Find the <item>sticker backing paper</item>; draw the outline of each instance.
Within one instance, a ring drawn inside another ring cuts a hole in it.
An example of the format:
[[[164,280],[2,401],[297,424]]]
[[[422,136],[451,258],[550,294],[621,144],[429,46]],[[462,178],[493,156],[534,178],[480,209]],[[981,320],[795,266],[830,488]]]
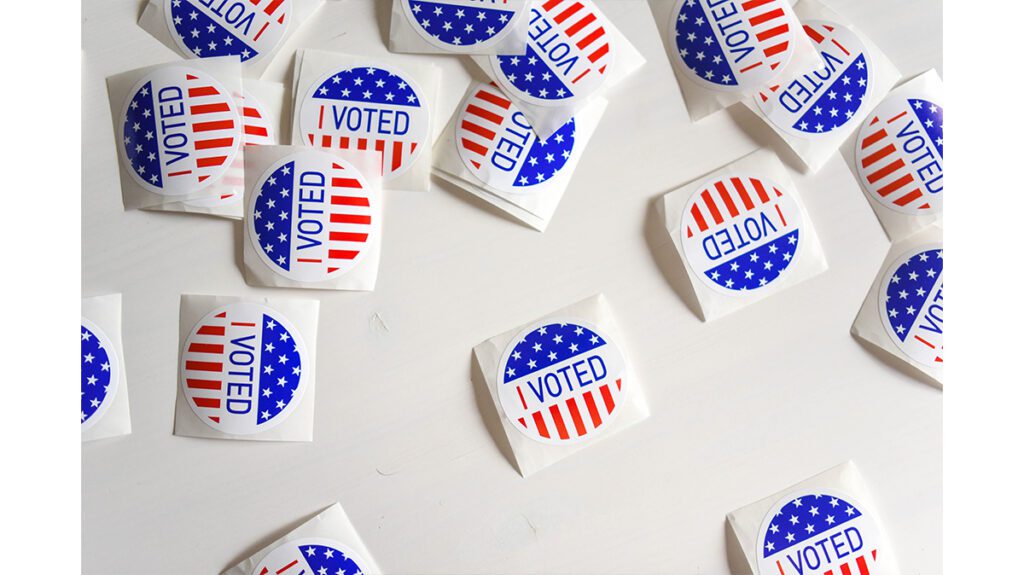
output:
[[[121,294],[82,299],[81,338],[80,362],[81,366],[81,425],[83,442],[97,439],[130,434],[131,426],[121,329]]]
[[[389,47],[392,52],[481,54],[510,53],[524,54],[526,50],[526,24],[527,2],[523,0],[504,0],[500,2],[481,2],[477,0],[393,0]]]

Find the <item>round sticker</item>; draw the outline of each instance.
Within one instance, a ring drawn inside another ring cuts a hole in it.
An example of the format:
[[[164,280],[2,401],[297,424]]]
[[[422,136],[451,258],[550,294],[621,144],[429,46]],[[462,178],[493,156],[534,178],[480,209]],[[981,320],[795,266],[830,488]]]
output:
[[[478,52],[492,47],[509,34],[525,10],[525,0],[505,0],[483,4],[478,0],[451,0],[435,1],[401,0],[402,5],[413,28],[430,44],[446,50],[460,52]]]
[[[692,196],[682,217],[681,238],[685,256],[691,267],[704,283],[717,291],[733,295],[762,288],[776,282],[799,256],[802,213],[791,192],[766,179],[754,177],[731,177],[712,180]]]
[[[607,31],[611,26],[590,0],[553,0],[536,4],[531,10],[526,55],[492,55],[492,67],[502,88],[511,94],[527,102],[539,105],[560,106],[570,101],[586,98],[601,86],[614,59],[614,45]]]
[[[879,105],[861,129],[856,148],[856,163],[861,182],[874,200],[889,208],[906,214],[917,215],[940,212],[942,207],[943,175],[943,107],[934,101],[920,97],[890,96]]]
[[[228,170],[242,143],[239,114],[234,100],[215,78],[203,71],[182,66],[170,66],[154,70],[139,82],[131,92],[122,114],[121,151],[132,176],[139,185],[151,192],[164,195],[182,195],[196,192],[216,181]]]
[[[793,42],[800,30],[787,0],[767,0],[756,2],[747,2],[712,0],[679,0],[674,11],[671,34],[675,37],[678,60],[682,69],[690,79],[707,88],[726,91],[742,91],[757,88],[769,82],[785,68],[794,53]]]
[[[625,400],[629,385],[624,356],[616,344],[592,324],[575,318],[540,321],[525,329],[512,340],[499,365],[498,396],[504,413],[517,429],[531,439],[548,444],[572,444],[588,439],[607,428],[621,410],[620,404]]]
[[[164,9],[171,35],[181,50],[196,57],[240,56],[242,62],[255,62],[275,49],[285,35],[292,9],[292,0],[164,0]]]
[[[572,153],[575,141],[575,120],[571,120],[545,140],[539,138],[524,115],[494,85],[479,85],[465,102],[460,112],[455,135],[459,153],[466,167],[485,184],[507,193],[527,193],[539,191],[564,168]]]
[[[243,142],[244,146],[267,145],[277,145],[276,131],[271,120],[273,118],[260,101],[247,91],[243,91],[243,95],[235,99],[242,110]],[[189,206],[210,208],[229,205],[240,201],[242,194],[231,192],[212,198],[203,198],[184,201]],[[221,181],[224,186],[244,189],[245,182],[244,175],[244,160],[239,154],[232,163],[230,168]]]
[[[936,244],[916,249],[898,258],[885,273],[879,292],[882,322],[891,339],[902,352],[918,363],[933,367],[941,366],[943,361],[943,300],[942,293],[943,251],[941,245]]]
[[[303,538],[282,543],[262,559],[253,570],[252,575],[362,575],[367,563],[348,547],[334,540],[325,538]]]
[[[254,184],[247,218],[250,238],[256,251],[267,266],[284,277],[300,282],[319,282],[342,275],[354,268],[377,238],[379,226],[379,203],[376,193],[354,167],[343,159],[318,150],[307,149],[278,160]]]
[[[310,145],[325,148],[371,150],[381,154],[384,178],[389,179],[404,173],[416,159],[421,148],[429,144],[430,117],[420,89],[411,80],[395,70],[382,67],[355,67],[332,71],[312,85],[300,107],[300,123],[303,141]]]
[[[303,370],[309,366],[308,353],[299,333],[282,314],[262,304],[239,302],[224,306],[211,312],[193,328],[185,342],[181,360],[181,385],[189,404],[199,419],[214,429],[226,433],[240,435],[257,433],[271,428],[283,422],[299,404],[307,386],[307,379]]]
[[[762,111],[772,123],[787,133],[804,137],[809,135],[829,133],[850,123],[861,113],[873,87],[874,75],[872,64],[865,46],[853,31],[836,23],[821,21],[809,21],[804,23],[804,30],[814,44],[825,64],[823,69],[813,71],[798,78],[786,86],[776,85],[761,93],[755,99]]]
[[[874,518],[852,498],[830,489],[793,493],[778,501],[766,516],[760,529],[758,538],[757,565],[759,575],[865,575],[878,573],[877,555],[886,551],[878,549],[882,541],[880,530]]]
[[[117,354],[111,341],[101,329],[89,320],[82,318],[81,331],[81,425],[83,431],[90,428],[99,421],[110,407],[117,392],[119,381],[119,366]]]

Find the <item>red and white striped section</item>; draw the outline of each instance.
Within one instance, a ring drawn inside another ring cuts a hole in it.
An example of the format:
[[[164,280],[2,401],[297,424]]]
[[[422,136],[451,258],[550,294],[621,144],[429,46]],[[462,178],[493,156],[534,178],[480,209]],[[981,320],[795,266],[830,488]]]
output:
[[[737,71],[739,73],[745,73],[764,65],[768,65],[772,71],[777,69],[789,55],[793,32],[790,26],[790,18],[787,12],[788,6],[786,0],[748,0],[740,5],[750,26],[753,34],[762,50],[764,58]]]
[[[464,114],[459,124],[459,146],[470,154],[469,161],[477,169],[481,169],[481,163],[486,159],[490,152],[495,139],[506,118],[512,111],[512,103],[500,93],[497,89],[490,86],[483,86],[470,98],[466,105]]]
[[[225,382],[224,354],[228,322],[224,311],[203,322],[189,340],[183,354],[183,371],[184,383],[194,410],[198,413],[202,413],[212,421],[219,423],[222,410],[223,389]],[[248,326],[255,328],[255,323]]]
[[[782,192],[772,185],[756,178],[733,177],[728,179],[721,179],[699,193],[691,204],[686,220],[688,238],[693,237],[695,227],[698,232],[704,232],[727,221],[753,211],[783,196]],[[780,206],[776,203],[775,208],[784,226],[787,222]]]
[[[871,550],[870,561],[867,555],[861,555],[843,564],[837,569],[830,569],[822,573],[822,575],[871,575],[869,561],[873,565],[876,559],[877,550]]]
[[[542,438],[558,440],[571,440],[585,437],[599,428],[609,420],[622,398],[622,380],[618,379],[613,383],[604,384],[594,390],[590,390],[561,402],[545,406],[517,419],[518,424],[527,430],[534,430]],[[529,411],[521,385],[517,389],[523,409]]]
[[[193,140],[194,158],[194,170],[185,170],[168,173],[168,177],[192,174],[201,182],[221,173],[224,166],[235,153],[240,144],[239,118],[230,102],[230,97],[206,78],[186,73],[187,108]]]
[[[328,126],[325,130],[325,115],[330,113],[329,104],[319,104],[319,118],[316,130],[306,134],[307,141],[312,146],[328,149],[368,150],[377,152],[381,155],[382,172],[385,177],[398,173],[404,167],[412,162],[420,142],[410,139],[381,136],[371,137],[352,135],[338,135]]]
[[[863,129],[857,152],[857,167],[867,188],[884,202],[908,209],[928,210],[932,208],[929,198],[922,192],[918,179],[914,175],[914,169],[905,160],[899,150],[896,135],[900,129],[900,123],[909,121],[908,116],[914,116],[908,111],[904,110],[890,118],[874,116]]]
[[[287,0],[249,0],[250,3],[270,19],[272,20],[276,17],[277,24],[284,24],[287,11],[287,9],[290,4]],[[268,25],[266,22],[256,33],[253,38],[254,41],[258,41],[260,37],[266,30]]]
[[[592,72],[601,75],[605,73],[612,54],[603,16],[589,0],[547,0],[539,8],[564,34],[572,44],[574,44],[589,65],[568,81],[572,84],[576,84]]]
[[[820,52],[828,47],[833,46],[841,51],[847,58],[852,55],[851,48],[848,48],[836,33],[836,27],[832,25],[821,22],[813,22],[802,25],[804,32],[812,41]],[[767,102],[770,98],[770,94],[762,92],[758,94],[763,102]],[[770,92],[775,93],[780,89],[780,85],[775,84],[768,87]]]
[[[332,163],[333,172],[331,178],[329,218],[327,226],[328,234],[326,261],[322,261],[326,267],[326,273],[330,274],[342,268],[348,268],[355,259],[365,250],[372,230],[373,218],[370,194],[363,186],[357,174],[353,174],[337,163]]]

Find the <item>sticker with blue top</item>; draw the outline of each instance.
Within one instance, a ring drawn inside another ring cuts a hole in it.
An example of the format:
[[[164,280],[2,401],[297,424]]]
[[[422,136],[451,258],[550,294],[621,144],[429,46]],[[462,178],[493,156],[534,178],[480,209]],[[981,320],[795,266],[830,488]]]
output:
[[[402,7],[413,28],[427,41],[436,47],[455,52],[477,52],[491,48],[511,33],[525,12],[526,0],[401,0]]]
[[[81,325],[81,427],[83,432],[95,425],[109,409],[118,391],[120,372],[117,352],[108,336],[95,324],[83,317]]]
[[[507,193],[530,193],[541,192],[557,182],[574,150],[576,122],[572,119],[546,139],[539,138],[522,112],[494,85],[481,84],[471,90],[458,115],[455,133],[456,146],[466,167],[485,184]]]
[[[252,575],[372,575],[367,570],[368,565],[358,554],[340,542],[330,539],[317,537],[287,541],[274,549],[261,560],[252,571]]]
[[[779,282],[798,257],[801,244],[802,213],[792,193],[767,179],[758,177],[726,177],[707,182],[691,198],[682,217],[680,234],[685,256],[694,273],[699,276],[702,282],[718,292],[735,295],[756,291]]]
[[[756,96],[755,100],[766,117],[777,127],[787,133],[805,138],[828,134],[848,126],[855,126],[866,113],[865,103],[874,88],[875,74],[870,56],[864,44],[852,30],[836,23],[824,21],[806,21],[804,30],[824,62],[824,68],[808,72],[785,85],[773,85]]]
[[[878,548],[882,543],[880,529],[869,511],[849,496],[830,489],[819,489],[788,494],[775,504],[765,518],[759,532],[756,549],[758,575],[868,575],[881,574],[878,556],[888,550]]]
[[[238,56],[243,63],[255,62],[273,52],[285,35],[292,11],[292,0],[164,0],[164,10],[172,37],[183,52],[197,58],[204,58],[224,56]]]
[[[615,46],[609,30],[610,24],[590,0],[548,0],[534,4],[530,11],[526,54],[497,55],[492,57],[492,68],[499,84],[509,94],[531,104],[557,106],[584,99],[596,91],[604,83],[615,58]]]
[[[879,306],[882,322],[893,343],[908,357],[920,364],[930,367],[941,367],[943,363],[943,250],[941,245],[935,244],[917,248],[899,257],[883,275],[879,290]]]

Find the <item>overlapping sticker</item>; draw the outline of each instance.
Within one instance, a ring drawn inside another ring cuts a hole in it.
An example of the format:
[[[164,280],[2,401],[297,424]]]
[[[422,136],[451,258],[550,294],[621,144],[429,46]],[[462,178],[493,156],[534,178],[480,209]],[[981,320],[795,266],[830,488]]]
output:
[[[729,177],[712,180],[692,196],[683,214],[680,231],[684,254],[692,269],[706,285],[722,293],[735,294],[756,290],[778,281],[799,255],[802,213],[791,191],[762,177]]]
[[[941,211],[943,186],[943,161],[944,127],[942,106],[923,97],[890,96],[881,103],[861,129],[856,148],[856,165],[862,183],[872,198],[888,208],[907,214],[920,215]]]
[[[916,249],[898,258],[883,275],[879,291],[879,308],[886,331],[897,347],[912,360],[929,367],[940,367],[943,362],[943,247],[937,244]]]
[[[418,34],[432,45],[451,51],[479,51],[494,46],[509,34],[525,11],[526,0],[501,0],[491,1],[471,0],[400,0],[406,16]]]
[[[466,168],[487,185],[508,193],[528,193],[541,191],[546,183],[559,174],[571,156],[574,150],[576,121],[572,119],[544,141],[537,136],[525,115],[493,85],[481,85],[472,91],[459,112],[455,134],[457,148]]]
[[[171,34],[177,44],[184,52],[198,57],[239,56],[242,62],[255,62],[273,51],[284,37],[292,11],[292,0],[164,0],[164,9]]]
[[[499,363],[498,392],[499,401],[505,414],[514,427],[531,439],[548,444],[561,445],[581,442],[608,428],[619,413],[630,387],[624,354],[616,344],[597,327],[583,320],[569,317],[538,322],[519,333],[510,344]]]
[[[492,67],[502,88],[512,95],[532,104],[555,106],[586,98],[602,85],[615,58],[615,47],[609,33],[610,25],[590,0],[548,0],[536,3],[530,10],[527,49],[526,55],[497,55],[492,57]]]
[[[379,234],[379,198],[356,168],[341,158],[316,150],[303,150],[276,161],[255,183],[251,191],[256,196],[249,203],[247,218],[250,238],[260,258],[268,267],[284,277],[300,282],[318,282],[343,275],[358,265]]]
[[[181,356],[181,385],[189,405],[199,419],[215,430],[230,434],[245,435],[265,431],[283,422],[298,406],[308,385],[308,378],[305,371],[309,365],[309,355],[301,336],[283,314],[264,305],[246,302],[227,304],[209,313],[191,331],[185,341]]]
[[[216,79],[204,71],[183,66],[157,68],[145,76],[131,91],[122,113],[122,129],[119,134],[121,152],[129,172],[137,183],[150,192],[170,196],[194,193],[216,181],[227,172],[242,144],[241,123],[234,98]]]
[[[672,29],[679,61],[688,77],[704,87],[724,91],[741,91],[755,89],[767,83],[786,67],[793,55],[795,34],[801,33],[787,0],[679,0],[673,13]]]
[[[877,556],[888,551],[879,548],[882,543],[881,534],[876,519],[869,515],[868,511],[850,497],[829,489],[790,494],[776,503],[763,521],[757,541],[757,570],[759,575],[869,575],[879,573],[877,566]]]
[[[789,134],[804,137],[830,133],[849,124],[861,111],[873,88],[874,71],[870,57],[864,44],[854,32],[846,27],[832,22],[812,20],[804,23],[804,30],[815,46],[825,64],[824,68],[806,74],[785,86],[775,84],[755,98],[760,108],[772,123]]]
[[[370,150],[381,154],[384,178],[390,179],[406,172],[416,159],[423,147],[429,145],[430,129],[430,114],[421,89],[407,76],[394,69],[379,66],[339,69],[325,75],[313,84],[300,106],[299,124],[303,143],[324,148]]]
[[[81,425],[83,431],[89,429],[101,419],[113,402],[119,386],[120,368],[116,351],[109,337],[97,326],[89,320],[82,318],[81,331]]]
[[[348,547],[334,540],[325,538],[304,538],[286,542],[275,548],[259,562],[253,570],[252,575],[362,575],[367,563]]]

